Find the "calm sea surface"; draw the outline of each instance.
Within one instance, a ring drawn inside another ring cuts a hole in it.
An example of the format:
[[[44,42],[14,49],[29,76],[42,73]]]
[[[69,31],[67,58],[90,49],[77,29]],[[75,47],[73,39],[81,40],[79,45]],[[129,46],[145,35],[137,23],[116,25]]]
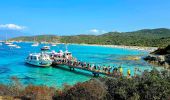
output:
[[[21,83],[25,85],[32,84],[37,85],[41,85],[56,86],[60,87],[65,83],[72,85],[78,82],[84,82],[94,77],[91,73],[85,71],[77,70],[74,72],[70,72],[68,68],[66,66],[64,67],[54,68],[50,67],[48,68],[44,68],[32,66],[25,64],[24,60],[28,55],[30,53],[40,52],[40,48],[44,45],[40,45],[39,47],[31,47],[31,43],[16,43],[22,48],[20,49],[9,49],[11,48],[4,46],[6,45],[0,46],[0,83],[5,83],[5,84],[9,83],[11,77],[14,76],[18,77]],[[146,62],[142,60],[136,60],[138,61],[130,60],[123,60],[122,58],[129,56],[137,56],[141,57],[145,56],[149,53],[145,51],[130,50],[126,49],[115,48],[111,48],[94,46],[73,45],[72,45],[68,45],[68,49],[73,55],[75,57],[81,61],[103,65],[122,66],[123,68],[124,73],[126,76],[127,70],[128,69],[130,69],[133,76],[134,72],[134,67],[138,67],[142,70],[148,69],[149,71],[152,67],[152,66]],[[61,49],[64,51],[66,47],[62,44],[60,44],[55,47],[51,47],[51,50],[55,50],[57,51]]]

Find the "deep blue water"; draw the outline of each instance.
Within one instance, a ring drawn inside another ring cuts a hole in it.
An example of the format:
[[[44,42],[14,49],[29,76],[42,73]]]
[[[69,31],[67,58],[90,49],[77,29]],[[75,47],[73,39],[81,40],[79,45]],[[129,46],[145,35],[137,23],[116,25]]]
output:
[[[40,52],[40,47],[44,46],[42,44],[38,47],[31,47],[31,43],[16,43],[22,48],[20,49],[15,49],[17,48],[11,49],[9,48],[4,45],[0,47],[0,83],[8,83],[11,77],[14,76],[18,77],[22,84],[27,85],[29,84],[40,85],[56,86],[60,87],[65,83],[72,85],[78,82],[84,82],[94,77],[91,73],[85,71],[77,70],[74,72],[70,72],[68,68],[67,67],[51,68],[53,67],[45,68],[38,67],[27,65],[24,61],[26,57],[27,57],[29,53]],[[93,63],[103,65],[112,65],[117,66],[121,65],[123,68],[124,73],[126,76],[127,69],[130,69],[133,76],[133,74],[134,68],[137,67],[141,69],[142,70],[148,69],[149,71],[152,67],[152,66],[146,62],[142,60],[132,61],[134,60],[122,60],[121,58],[132,55],[134,56],[138,56],[142,57],[147,55],[149,53],[145,51],[130,50],[126,49],[115,48],[111,48],[94,46],[73,45],[68,45],[68,49],[71,53],[72,51],[73,56],[82,61],[88,62],[89,63]],[[61,44],[55,47],[51,47],[52,50],[56,50],[57,51],[61,49],[64,51],[65,49],[65,45]]]

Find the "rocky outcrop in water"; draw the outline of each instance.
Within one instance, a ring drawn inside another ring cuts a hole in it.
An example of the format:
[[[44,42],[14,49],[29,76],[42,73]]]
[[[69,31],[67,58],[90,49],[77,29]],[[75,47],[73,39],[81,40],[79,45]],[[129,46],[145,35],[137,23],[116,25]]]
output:
[[[143,59],[149,62],[150,63],[155,64],[160,66],[164,66],[166,68],[170,69],[170,45],[165,48],[160,48],[157,50],[156,50],[146,57]]]

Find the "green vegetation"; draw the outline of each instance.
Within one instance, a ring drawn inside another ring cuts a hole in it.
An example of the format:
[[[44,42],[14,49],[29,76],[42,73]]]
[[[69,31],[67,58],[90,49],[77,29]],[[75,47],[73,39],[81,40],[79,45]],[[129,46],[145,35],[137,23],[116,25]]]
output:
[[[104,78],[101,77],[96,79],[92,79],[86,82],[82,83],[78,83],[73,86],[70,86],[65,84],[63,89],[57,89],[53,87],[41,86],[35,86],[29,85],[31,86],[22,87],[19,83],[17,78],[12,78],[13,82],[14,83],[8,86],[6,85],[0,85],[0,96],[4,97],[13,98],[18,98],[24,100],[166,100],[170,99],[170,73],[167,71],[162,71],[160,72],[155,69],[154,68],[151,72],[145,71],[143,72],[141,76],[138,76],[130,78],[123,77],[113,78],[104,77]]]
[[[53,35],[39,35],[35,36],[31,36],[29,37],[27,36],[17,37],[9,40],[16,40],[29,41],[35,41],[40,42],[44,41],[49,42],[60,42],[57,40],[60,40],[60,37]]]
[[[136,46],[145,46],[160,47],[164,47],[170,44],[170,29],[160,28],[158,29],[145,29],[137,31],[131,32],[111,32],[100,35],[85,35],[67,36],[59,36],[61,37],[56,36],[37,36],[36,35],[37,41],[44,41],[45,39],[48,41],[50,41],[52,37],[54,37],[57,41],[65,43],[77,43],[94,44],[106,44],[119,45]],[[35,37],[17,37],[19,38],[14,38],[10,40],[18,40],[29,41],[33,41],[33,38]]]

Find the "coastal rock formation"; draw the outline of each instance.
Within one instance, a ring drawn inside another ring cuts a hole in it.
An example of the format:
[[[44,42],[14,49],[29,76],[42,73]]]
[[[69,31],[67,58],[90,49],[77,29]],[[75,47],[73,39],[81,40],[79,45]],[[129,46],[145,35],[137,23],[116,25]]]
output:
[[[156,50],[146,57],[143,59],[149,62],[150,63],[158,65],[164,66],[164,67],[169,69],[170,67],[170,45],[165,48],[160,48],[157,50]]]
[[[139,60],[142,58],[138,56],[126,56],[122,58],[119,59],[122,60],[136,60],[134,61]]]

